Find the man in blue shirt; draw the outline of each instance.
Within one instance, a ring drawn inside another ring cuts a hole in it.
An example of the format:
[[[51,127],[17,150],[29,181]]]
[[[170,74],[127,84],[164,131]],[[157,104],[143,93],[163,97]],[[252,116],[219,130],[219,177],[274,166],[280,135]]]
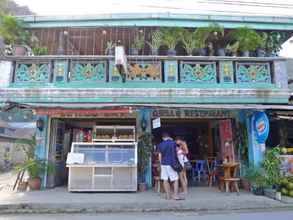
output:
[[[163,133],[162,138],[163,141],[159,144],[158,148],[160,161],[161,165],[161,178],[163,182],[164,189],[166,193],[167,199],[171,199],[171,193],[169,181],[173,182],[174,188],[174,193],[172,197],[173,199],[177,200],[179,199],[178,194],[178,174],[172,167],[173,162],[174,164],[174,159],[177,155],[176,154],[176,144],[169,135],[168,133]]]

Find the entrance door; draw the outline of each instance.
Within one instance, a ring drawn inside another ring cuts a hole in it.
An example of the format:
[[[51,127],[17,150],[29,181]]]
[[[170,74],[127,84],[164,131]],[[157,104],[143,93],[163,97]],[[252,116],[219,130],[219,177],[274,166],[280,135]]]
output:
[[[64,143],[65,131],[65,123],[59,119],[52,119],[51,128],[50,140],[49,153],[49,160],[55,167],[55,169],[54,174],[51,174],[47,176],[47,187],[53,187],[63,185],[66,178],[66,167]]]

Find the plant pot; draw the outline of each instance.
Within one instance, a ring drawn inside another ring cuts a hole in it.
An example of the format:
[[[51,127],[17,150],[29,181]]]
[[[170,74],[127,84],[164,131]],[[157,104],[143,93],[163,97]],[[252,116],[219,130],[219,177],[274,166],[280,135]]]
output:
[[[27,47],[26,47],[22,45],[14,45],[13,48],[13,55],[18,56],[23,56],[27,54]]]
[[[159,50],[157,49],[151,49],[151,55],[152,55],[156,56],[159,55]]]
[[[135,48],[130,48],[130,55],[135,55],[135,56],[139,55],[139,49]]]
[[[108,49],[107,55],[112,56],[116,55],[115,54],[115,49],[110,49],[109,51]]]
[[[256,56],[259,57],[265,57],[266,53],[266,51],[262,49],[257,49],[256,52]]]
[[[30,178],[28,181],[28,183],[30,190],[40,190],[41,183],[40,178]]]
[[[241,54],[242,57],[249,57],[250,56],[250,52],[248,51],[242,51]]]
[[[168,49],[167,51],[167,55],[170,56],[176,56],[176,50],[174,49]]]
[[[226,56],[226,53],[225,48],[218,48],[217,51],[217,56]]]
[[[28,184],[28,182],[24,181],[23,181],[18,184],[17,191],[18,191],[22,192],[27,190]]]
[[[249,192],[251,188],[250,182],[246,179],[245,178],[241,178],[241,185],[242,187],[245,191]]]
[[[264,195],[264,191],[263,187],[252,187],[252,191],[254,195]]]
[[[147,188],[146,183],[138,183],[138,191],[141,192],[145,192]]]
[[[200,56],[207,56],[208,54],[208,49],[206,48],[200,48],[198,51]]]

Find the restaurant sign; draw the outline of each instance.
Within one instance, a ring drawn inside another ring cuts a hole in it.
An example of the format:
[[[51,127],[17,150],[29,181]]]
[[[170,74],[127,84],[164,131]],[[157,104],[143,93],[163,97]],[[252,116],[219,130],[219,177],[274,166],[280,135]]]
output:
[[[154,109],[152,113],[152,117],[155,118],[159,118],[157,117],[164,118],[232,118],[233,116],[233,112],[228,110],[217,110],[211,109],[213,110],[195,109]]]

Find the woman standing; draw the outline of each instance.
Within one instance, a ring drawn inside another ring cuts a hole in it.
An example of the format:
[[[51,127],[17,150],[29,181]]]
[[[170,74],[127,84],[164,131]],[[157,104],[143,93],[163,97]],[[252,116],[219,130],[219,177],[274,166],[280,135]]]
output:
[[[179,161],[183,168],[183,170],[179,173],[179,177],[180,183],[183,189],[183,193],[186,197],[187,193],[188,182],[186,174],[186,169],[184,165],[185,162],[188,161],[187,157],[188,151],[189,153],[188,148],[186,143],[182,138],[178,137],[176,138],[177,150],[177,156]]]

